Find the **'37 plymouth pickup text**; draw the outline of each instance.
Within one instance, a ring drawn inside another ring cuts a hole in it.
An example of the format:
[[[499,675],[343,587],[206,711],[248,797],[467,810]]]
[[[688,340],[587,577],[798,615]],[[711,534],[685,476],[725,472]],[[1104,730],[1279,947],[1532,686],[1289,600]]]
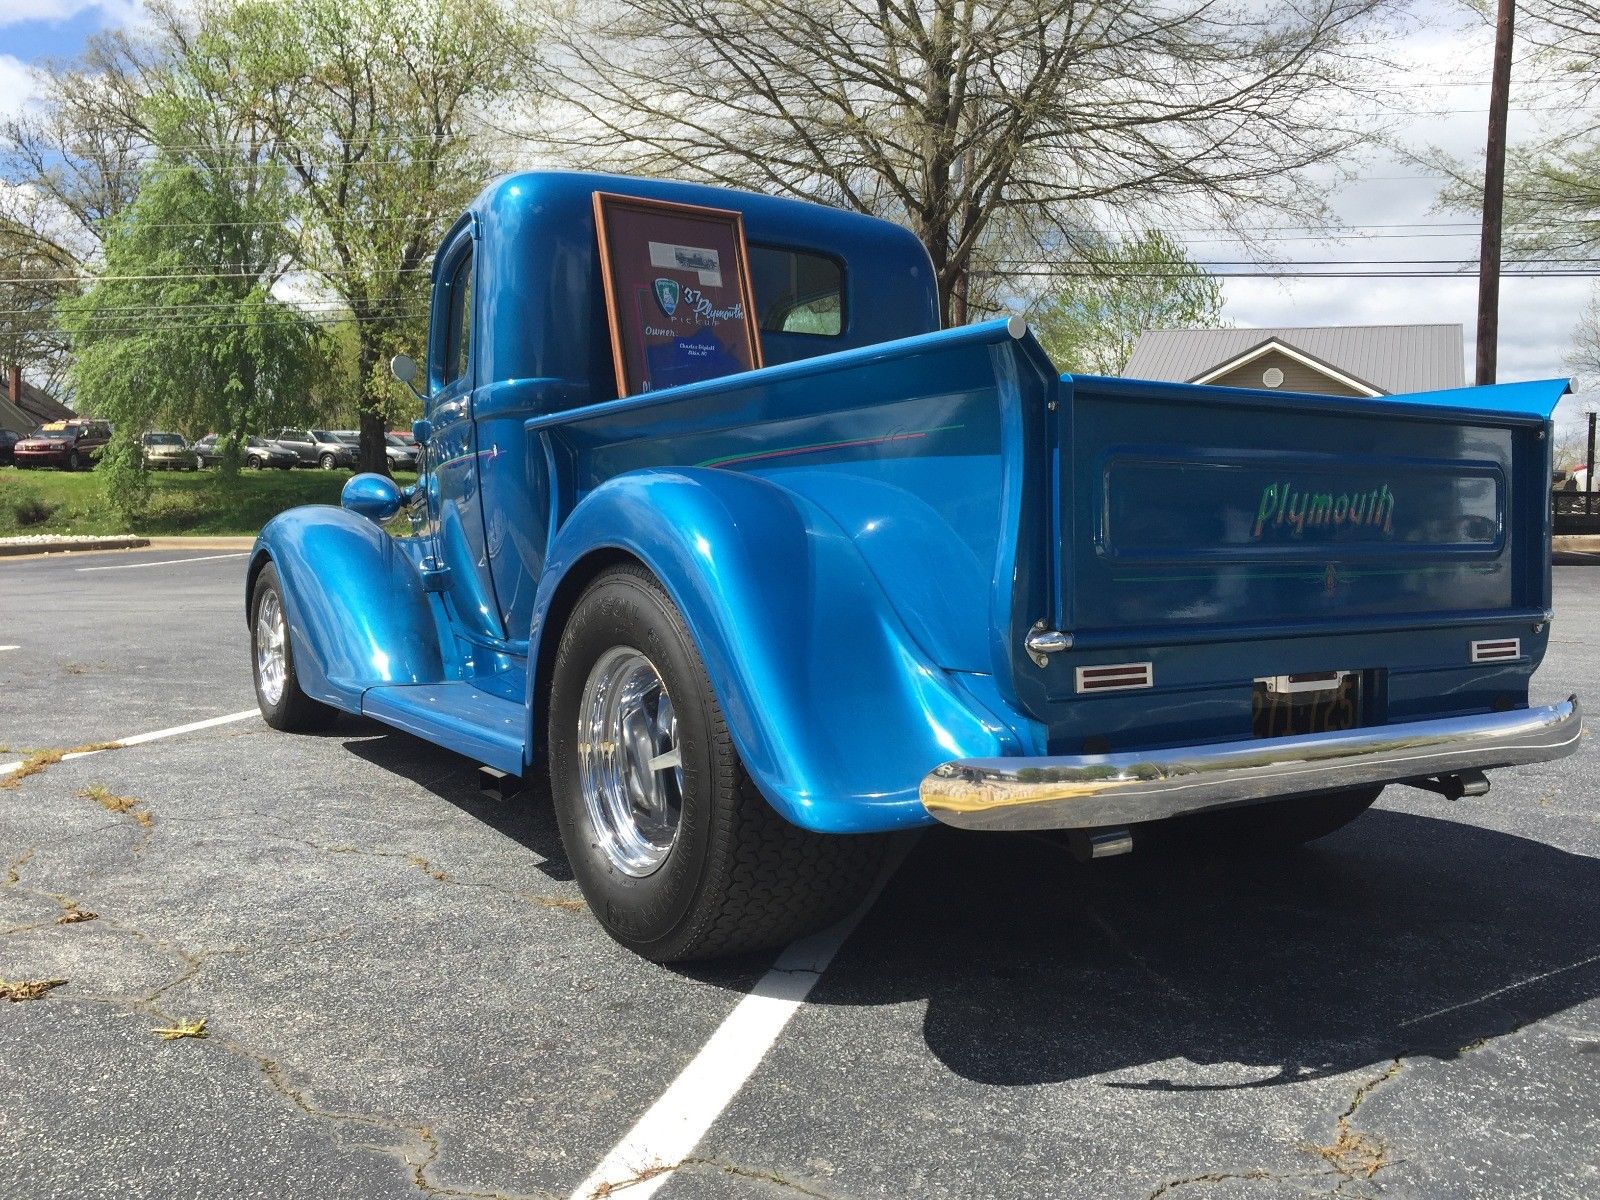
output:
[[[662,962],[773,946],[847,913],[870,888],[891,832],[936,822],[970,830],[1061,830],[1085,856],[1124,853],[1155,828],[1219,832],[1260,852],[1320,837],[1358,817],[1388,784],[1410,783],[1454,798],[1486,790],[1485,770],[1554,759],[1576,748],[1582,719],[1576,699],[1530,708],[1529,686],[1550,627],[1550,416],[1565,380],[1362,400],[1059,374],[1019,318],[941,331],[930,259],[912,235],[892,223],[796,201],[670,182],[569,173],[508,176],[486,189],[438,248],[419,437],[426,461],[414,488],[366,474],[346,485],[343,505],[294,508],[264,527],[248,567],[247,597],[257,697],[270,725],[293,731],[359,712],[470,757],[501,783],[546,778],[567,856],[597,919],[624,945]]]

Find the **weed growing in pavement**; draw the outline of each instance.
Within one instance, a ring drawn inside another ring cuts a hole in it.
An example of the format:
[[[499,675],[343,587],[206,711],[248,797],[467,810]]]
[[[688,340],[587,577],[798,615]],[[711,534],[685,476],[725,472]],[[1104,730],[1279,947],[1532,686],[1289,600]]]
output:
[[[92,800],[110,812],[129,815],[144,828],[150,828],[154,817],[148,810],[138,807],[141,802],[136,798],[112,793],[102,785],[94,784],[83,789],[78,793],[80,797]]]
[[[68,980],[57,978],[50,979],[9,981],[0,978],[0,997],[12,1002],[20,1002],[38,999],[54,988],[64,985]]]
[[[92,753],[122,748],[122,742],[110,742],[90,743],[63,749],[53,748],[34,751],[27,755],[21,764],[0,779],[0,790],[15,790],[24,778],[41,773],[70,755]]]
[[[65,925],[90,921],[98,919],[99,914],[89,910],[81,908],[76,901],[69,898],[61,902],[64,912],[56,919],[56,924]]]
[[[208,1036],[206,1029],[207,1018],[201,1018],[197,1020],[181,1019],[173,1027],[156,1028],[151,1031],[162,1040],[174,1040],[186,1038],[197,1038],[202,1039]]]

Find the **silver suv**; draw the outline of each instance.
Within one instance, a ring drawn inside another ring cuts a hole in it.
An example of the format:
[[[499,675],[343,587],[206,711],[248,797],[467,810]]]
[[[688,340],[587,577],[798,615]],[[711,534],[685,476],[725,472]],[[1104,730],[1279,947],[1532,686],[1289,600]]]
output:
[[[271,440],[295,454],[301,466],[319,466],[326,471],[338,467],[353,467],[356,462],[356,452],[330,431],[285,428],[270,436]]]

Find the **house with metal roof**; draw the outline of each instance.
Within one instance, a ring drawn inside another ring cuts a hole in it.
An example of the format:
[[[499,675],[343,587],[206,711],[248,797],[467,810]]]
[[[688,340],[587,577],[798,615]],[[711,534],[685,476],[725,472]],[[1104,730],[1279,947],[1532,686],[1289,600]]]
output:
[[[1439,390],[1465,386],[1463,331],[1461,324],[1427,324],[1423,325],[1389,325],[1158,330],[1142,334],[1122,372],[1123,377],[1364,397]]]
[[[23,378],[20,366],[13,364],[8,368],[5,391],[0,396],[0,429],[9,429],[22,434],[30,433],[49,422],[67,420],[76,415],[72,409]]]

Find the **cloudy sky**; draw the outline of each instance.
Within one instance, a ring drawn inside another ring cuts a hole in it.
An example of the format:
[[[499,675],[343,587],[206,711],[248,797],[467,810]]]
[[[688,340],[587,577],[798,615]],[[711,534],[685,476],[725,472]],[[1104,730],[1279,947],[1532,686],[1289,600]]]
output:
[[[1332,204],[1350,235],[1333,241],[1286,229],[1270,244],[1279,260],[1473,260],[1478,237],[1468,215],[1435,210],[1439,182],[1402,155],[1377,149],[1358,168],[1358,177],[1337,187]],[[1438,146],[1467,159],[1482,153],[1493,32],[1462,5],[1444,0],[1429,0],[1387,49],[1403,65],[1396,85],[1410,103],[1400,138],[1411,148]],[[1464,327],[1470,379],[1476,292],[1476,273],[1471,268],[1458,279],[1231,279],[1225,284],[1227,318],[1241,326],[1459,321]],[[73,55],[96,29],[137,19],[138,5],[128,0],[6,0],[0,15],[0,113],[25,104],[30,88],[28,64],[44,57]],[[1509,380],[1563,376],[1573,328],[1597,280],[1506,278],[1502,285],[1500,378]],[[1513,92],[1512,141],[1534,136],[1557,113],[1557,100],[1524,83]],[[1195,260],[1238,260],[1241,252],[1212,231],[1197,229],[1179,233]]]

